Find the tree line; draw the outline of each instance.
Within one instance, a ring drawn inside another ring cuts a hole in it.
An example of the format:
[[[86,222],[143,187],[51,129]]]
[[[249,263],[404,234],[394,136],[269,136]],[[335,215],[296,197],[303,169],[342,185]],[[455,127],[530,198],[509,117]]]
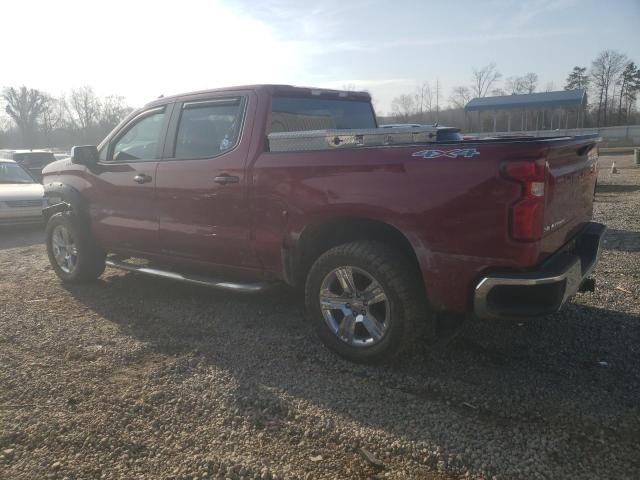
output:
[[[21,87],[4,87],[0,96],[6,116],[3,120],[0,116],[0,148],[30,148],[53,147],[68,149],[71,145],[86,144],[97,144],[134,109],[125,103],[124,97],[118,96],[98,97],[90,86],[70,90],[66,95],[54,96],[35,88]]]
[[[438,88],[425,81],[412,92],[399,95],[392,100],[391,111],[385,120],[400,123],[444,123],[461,127],[471,127],[463,109],[472,98],[522,94],[553,91],[559,89],[569,90],[582,89],[587,91],[587,105],[584,114],[584,126],[607,126],[640,123],[640,116],[636,108],[636,103],[640,87],[640,68],[624,54],[615,50],[603,50],[592,62],[590,66],[576,66],[569,72],[563,87],[556,88],[552,81],[541,87],[537,73],[531,72],[518,76],[503,77],[495,63],[473,68],[469,84],[454,86],[451,90],[445,108],[440,108],[441,102],[440,93],[442,89],[439,81],[435,82]],[[553,122],[553,112],[548,112],[547,117]]]
[[[121,96],[98,97],[90,86],[85,86],[56,97],[37,89],[22,86],[3,88],[0,98],[7,116],[0,116],[0,148],[15,147],[31,148],[48,147],[68,148],[75,144],[97,144],[122,120],[133,110]],[[494,62],[484,66],[473,68],[469,84],[454,86],[445,101],[443,94],[444,89],[439,80],[433,83],[423,81],[413,92],[400,94],[392,100],[390,115],[382,119],[384,123],[440,123],[472,130],[473,126],[464,111],[464,106],[475,97],[523,94],[556,90],[552,81],[540,88],[538,75],[534,71],[504,79]],[[569,72],[564,86],[564,90],[585,89],[588,93],[588,102],[583,119],[583,126],[605,126],[640,123],[640,115],[637,110],[636,103],[640,87],[640,68],[623,53],[613,50],[603,50],[592,62],[590,66],[576,66]],[[555,111],[543,112],[542,118],[551,119],[549,124],[542,124],[542,128],[553,128]],[[555,124],[560,125],[563,112],[557,112],[558,118]],[[506,121],[502,118],[499,130],[504,129]],[[569,112],[565,112],[566,123],[569,124]],[[347,89],[356,89],[352,84]],[[523,116],[526,125],[526,111]]]

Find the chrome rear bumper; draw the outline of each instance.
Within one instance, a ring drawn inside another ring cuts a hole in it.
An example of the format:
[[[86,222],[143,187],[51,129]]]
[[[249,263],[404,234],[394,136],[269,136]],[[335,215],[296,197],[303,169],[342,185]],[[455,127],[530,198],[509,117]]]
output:
[[[565,302],[579,290],[581,284],[589,275],[597,263],[600,255],[602,241],[607,226],[591,221],[572,241],[569,245],[545,261],[537,271],[523,273],[493,274],[483,277],[474,288],[474,312],[477,317],[484,319],[530,317],[546,315],[559,310]]]

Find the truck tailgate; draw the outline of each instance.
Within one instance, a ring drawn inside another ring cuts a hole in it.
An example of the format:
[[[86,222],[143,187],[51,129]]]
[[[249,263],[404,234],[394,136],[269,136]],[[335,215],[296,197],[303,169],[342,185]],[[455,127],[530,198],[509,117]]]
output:
[[[541,253],[545,256],[554,252],[568,241],[591,220],[593,211],[593,201],[597,172],[597,149],[596,144],[599,139],[595,136],[585,136],[568,139],[559,139],[551,142],[546,157],[548,168],[546,184],[542,249]]]

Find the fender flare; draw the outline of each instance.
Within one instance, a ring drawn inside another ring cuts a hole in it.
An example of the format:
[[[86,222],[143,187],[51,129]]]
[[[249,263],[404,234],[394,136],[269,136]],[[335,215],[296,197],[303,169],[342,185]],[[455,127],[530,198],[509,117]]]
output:
[[[378,240],[382,238],[391,242],[415,258],[417,269],[421,268],[419,253],[425,250],[420,243],[413,242],[405,229],[401,229],[395,224],[380,218],[367,215],[343,215],[345,216],[318,217],[302,226],[300,230],[288,233],[283,242],[281,250],[282,274],[283,280],[290,285],[303,285],[306,273],[311,265],[306,259],[309,254],[314,257],[327,246],[331,247],[350,241],[371,239],[373,234]],[[340,230],[340,234],[327,236],[327,231],[333,229],[332,225],[339,224],[344,225],[345,221],[349,223],[350,228]],[[318,245],[314,245],[314,237],[320,240]],[[316,252],[319,245],[324,246]]]
[[[44,185],[44,193],[49,205],[49,206],[43,209],[43,214],[46,221],[53,215],[60,212],[69,211],[74,215],[88,218],[89,214],[88,205],[86,201],[78,190],[70,186],[60,182],[55,182]]]

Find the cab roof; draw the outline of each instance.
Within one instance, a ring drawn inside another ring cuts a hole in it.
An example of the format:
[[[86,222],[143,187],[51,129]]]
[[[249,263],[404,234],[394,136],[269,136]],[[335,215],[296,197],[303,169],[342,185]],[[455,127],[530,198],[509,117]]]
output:
[[[336,97],[354,100],[366,101],[370,101],[371,97],[369,93],[365,91],[350,91],[308,87],[301,87],[289,85],[275,84],[256,84],[254,85],[245,85],[203,90],[173,95],[159,98],[146,104],[145,107],[148,107],[168,103],[193,96],[205,95],[209,93],[217,93],[247,91],[265,92],[272,95],[279,94],[303,96],[323,96]]]

